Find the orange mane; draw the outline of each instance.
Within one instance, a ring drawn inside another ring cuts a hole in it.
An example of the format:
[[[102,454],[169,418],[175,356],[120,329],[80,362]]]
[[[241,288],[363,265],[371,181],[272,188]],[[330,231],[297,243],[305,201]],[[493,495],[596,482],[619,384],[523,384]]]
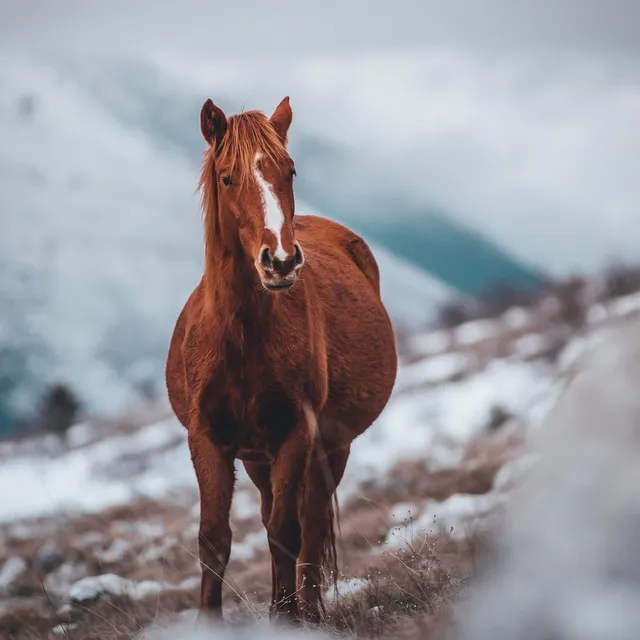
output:
[[[206,215],[215,201],[216,190],[212,182],[216,162],[229,166],[239,187],[245,185],[252,174],[255,158],[255,154],[259,151],[275,163],[280,163],[286,160],[288,156],[285,145],[268,119],[262,112],[254,110],[232,116],[228,119],[227,130],[218,148],[210,147],[206,152],[199,181],[198,188],[202,190],[202,199],[203,209]]]

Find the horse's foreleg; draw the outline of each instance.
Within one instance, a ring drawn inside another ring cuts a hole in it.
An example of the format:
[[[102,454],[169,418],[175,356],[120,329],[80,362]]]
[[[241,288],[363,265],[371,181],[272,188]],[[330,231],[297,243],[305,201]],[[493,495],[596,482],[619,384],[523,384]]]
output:
[[[322,607],[323,561],[335,558],[335,547],[333,525],[331,514],[331,501],[344,472],[349,454],[349,446],[325,450],[322,441],[318,438],[306,472],[306,489],[300,505],[300,516],[302,540],[298,564],[298,588],[302,617],[311,621],[320,621]],[[333,571],[333,566],[323,567]]]
[[[273,595],[272,617],[282,617],[292,620],[297,620],[299,616],[296,588],[296,562],[300,549],[301,539],[298,509],[305,469],[310,451],[311,443],[306,424],[304,428],[296,429],[281,446],[272,465],[271,476],[273,496],[272,508],[267,529],[274,573],[275,591]]]
[[[230,510],[234,483],[234,463],[233,456],[224,453],[204,435],[189,435],[189,445],[199,487],[201,512],[200,516],[199,549],[202,574],[200,602],[200,612],[218,618],[222,617],[222,586],[231,548]]]

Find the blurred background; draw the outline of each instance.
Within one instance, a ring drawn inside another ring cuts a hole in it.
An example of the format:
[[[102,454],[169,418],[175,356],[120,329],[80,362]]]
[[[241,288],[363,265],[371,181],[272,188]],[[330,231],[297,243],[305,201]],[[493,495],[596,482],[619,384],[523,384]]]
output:
[[[145,395],[163,395],[163,365],[170,334],[178,312],[201,274],[203,245],[196,183],[203,145],[198,122],[199,107],[208,96],[230,113],[254,108],[270,112],[284,95],[290,95],[295,116],[289,144],[298,169],[297,212],[323,214],[350,225],[370,242],[381,265],[384,295],[398,330],[412,330],[438,319],[439,309],[450,300],[474,301],[497,293],[534,290],[547,282],[577,274],[590,276],[640,260],[640,182],[636,177],[640,141],[639,6],[634,2],[509,2],[399,0],[392,6],[381,1],[263,2],[49,2],[2,2],[0,14],[0,433],[32,424],[41,400],[56,383],[66,385],[88,413],[118,412]]]
[[[350,637],[434,639],[473,581],[481,581],[462,620],[462,639],[636,640],[640,635],[640,569],[638,565],[640,378],[640,4],[635,0],[451,0],[195,1],[0,0],[0,637],[15,640],[53,638],[124,640],[195,615],[201,570],[198,560],[199,498],[185,433],[168,407],[164,385],[164,359],[177,315],[203,273],[203,240],[197,183],[204,145],[199,128],[200,107],[210,97],[229,114],[256,108],[268,114],[289,94],[294,114],[289,147],[296,164],[296,209],[344,222],[367,239],[380,265],[383,295],[398,338],[399,370],[393,396],[375,425],[355,441],[340,489],[339,580],[328,592],[328,629]],[[239,463],[232,512],[233,544],[223,600],[228,620],[265,619],[271,590],[269,550],[257,492]],[[532,473],[530,492],[517,492]]]

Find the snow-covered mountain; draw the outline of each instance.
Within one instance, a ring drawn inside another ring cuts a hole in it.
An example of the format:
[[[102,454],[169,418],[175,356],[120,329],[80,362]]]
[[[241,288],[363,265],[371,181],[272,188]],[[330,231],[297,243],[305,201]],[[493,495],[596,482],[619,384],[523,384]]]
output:
[[[0,149],[0,178],[2,229],[0,236],[0,351],[3,362],[0,372],[0,405],[8,403],[10,412],[28,415],[45,384],[57,380],[68,382],[90,410],[100,412],[121,408],[135,397],[134,384],[148,378],[161,385],[167,345],[178,311],[199,279],[202,268],[202,242],[198,198],[194,188],[197,180],[198,150],[191,154],[157,135],[153,136],[123,111],[117,113],[108,98],[63,68],[22,61],[0,66],[0,127],[3,143]],[[448,295],[448,288],[418,268],[405,264],[389,252],[373,247],[380,260],[385,300],[396,323],[410,326],[427,321],[437,303]],[[299,201],[300,213],[319,213]],[[197,120],[187,126],[199,138]],[[166,130],[180,133],[180,127],[175,123]]]
[[[0,420],[4,409],[28,415],[44,383],[56,379],[69,381],[92,411],[114,410],[132,400],[131,384],[150,377],[159,380],[168,337],[177,312],[199,276],[202,263],[202,241],[195,184],[202,145],[196,121],[203,98],[209,95],[231,113],[246,108],[271,109],[287,93],[295,107],[291,143],[298,167],[298,211],[326,214],[350,225],[370,240],[381,264],[384,297],[397,324],[414,326],[425,321],[449,294],[448,287],[418,267],[438,264],[468,281],[481,260],[468,244],[454,252],[445,217],[488,240],[481,253],[487,257],[497,246],[505,248],[496,263],[512,270],[513,262],[553,276],[600,269],[610,258],[629,260],[637,256],[640,192],[628,159],[637,156],[640,93],[634,71],[623,67],[603,92],[603,70],[565,59],[562,64],[494,63],[444,51],[292,60],[272,74],[268,62],[230,63],[145,54],[120,58],[113,50],[100,57],[5,57],[0,58]]]

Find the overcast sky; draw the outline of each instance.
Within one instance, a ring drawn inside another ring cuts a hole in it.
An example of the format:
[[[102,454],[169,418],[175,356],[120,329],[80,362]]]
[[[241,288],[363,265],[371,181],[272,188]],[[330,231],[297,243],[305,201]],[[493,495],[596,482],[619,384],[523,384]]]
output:
[[[128,72],[128,55],[171,72],[162,80],[174,90],[202,99],[209,96],[243,108],[271,109],[287,93],[293,98],[295,133],[312,133],[346,146],[354,153],[341,176],[322,171],[319,178],[352,190],[350,204],[362,196],[378,196],[381,189],[413,197],[422,207],[432,205],[481,230],[528,261],[562,271],[598,266],[620,256],[625,259],[640,257],[640,187],[637,172],[640,147],[640,0],[318,0],[170,1],[0,0],[0,47],[21,55],[33,53],[53,67],[64,51],[99,77],[101,67],[91,53],[108,58],[126,56],[117,74]],[[6,71],[17,65],[5,57]]]
[[[0,38],[4,47],[96,50],[116,44],[122,50],[152,49],[213,56],[250,57],[274,54],[292,56],[397,47],[408,48],[440,46],[502,52],[513,51],[569,50],[579,52],[633,53],[639,50],[640,3],[635,0],[395,0],[324,0],[314,2],[289,0],[185,0],[177,1],[120,0],[96,1],[76,0],[0,0]]]

